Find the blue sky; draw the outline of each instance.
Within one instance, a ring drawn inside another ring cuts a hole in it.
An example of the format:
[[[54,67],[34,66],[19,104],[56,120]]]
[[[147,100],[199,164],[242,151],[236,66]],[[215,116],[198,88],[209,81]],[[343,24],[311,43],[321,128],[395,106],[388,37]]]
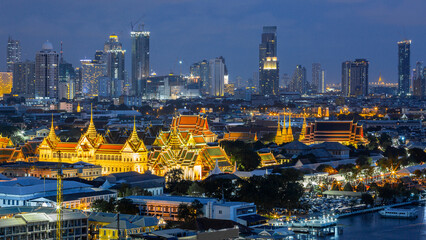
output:
[[[296,65],[300,64],[308,68],[308,80],[311,80],[311,63],[320,62],[326,71],[327,82],[340,82],[341,70],[341,62],[357,58],[367,58],[370,62],[370,81],[377,81],[380,72],[386,82],[397,82],[397,41],[407,38],[412,40],[412,67],[417,60],[426,60],[426,0],[299,0],[295,1],[279,0],[274,1],[262,0],[216,1],[194,0],[154,0],[150,1],[136,0],[73,0],[50,1],[46,0],[15,0],[11,1],[1,0],[0,5],[0,59],[4,59],[0,65],[0,70],[5,70],[5,56],[8,34],[22,41],[23,59],[34,59],[35,53],[47,39],[51,41],[58,52],[61,39],[64,44],[65,59],[78,67],[80,59],[93,57],[95,50],[102,49],[105,41],[111,33],[117,33],[127,51],[126,64],[130,74],[130,22],[140,19],[151,33],[151,68],[159,74],[167,74],[171,71],[179,72],[178,60],[183,60],[182,72],[188,72],[190,64],[197,61],[221,56],[225,57],[231,79],[237,76],[249,78],[258,66],[258,46],[263,25],[278,25],[278,57],[280,61],[280,74],[286,73],[291,74]]]

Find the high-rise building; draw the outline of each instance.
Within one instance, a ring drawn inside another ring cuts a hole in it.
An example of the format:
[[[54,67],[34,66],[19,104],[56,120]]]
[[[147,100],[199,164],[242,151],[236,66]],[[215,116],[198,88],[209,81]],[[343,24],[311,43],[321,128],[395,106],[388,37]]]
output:
[[[313,92],[321,93],[321,76],[322,73],[321,68],[321,64],[319,63],[313,63],[312,66],[312,88]]]
[[[190,66],[190,73],[192,77],[198,78],[200,93],[203,95],[208,95],[210,91],[209,76],[209,61],[205,60],[195,63]]]
[[[409,94],[410,88],[410,50],[411,40],[405,40],[398,42],[398,95],[403,96],[407,96],[405,95]]]
[[[100,63],[90,60],[86,59],[81,61],[81,67],[80,69],[81,73],[82,95],[89,97],[95,97],[99,95],[99,88],[102,88],[106,86],[100,86],[100,82],[101,78],[105,76],[107,71],[106,70],[106,63]],[[111,78],[108,77],[109,81],[102,82],[103,85],[111,85]]]
[[[14,40],[9,36],[7,48],[7,57],[6,62],[7,60],[7,72],[12,72],[13,70],[13,63],[16,63],[21,61],[21,48],[20,41],[18,40]]]
[[[0,97],[3,97],[4,94],[10,94],[12,91],[13,77],[13,73],[11,72],[0,72]]]
[[[266,57],[266,58],[263,62],[262,71],[261,69],[260,76],[260,94],[263,95],[278,95],[279,93],[279,80],[278,61],[276,57]]]
[[[209,81],[210,89],[208,93],[206,94],[213,96],[224,96],[224,88],[225,70],[225,66],[223,58],[214,58],[216,59],[211,59],[209,62]]]
[[[358,96],[368,96],[368,72],[369,62],[365,59],[357,59],[354,61],[346,61],[342,63],[342,95],[346,97],[353,96],[357,97]]]
[[[12,94],[22,96],[26,97],[33,98],[35,94],[35,62],[29,61],[28,60],[24,62],[18,62],[13,64],[13,83]]]
[[[421,61],[417,61],[415,70],[414,68],[413,71],[413,95],[416,96],[420,97],[424,97],[426,88],[425,84],[424,71],[423,64]]]
[[[279,94],[279,66],[277,56],[277,36],[276,32],[277,28],[276,26],[263,26],[263,32],[261,38],[261,42],[259,46],[259,91],[261,95],[275,95]]]
[[[53,45],[48,41],[42,45],[42,50],[36,53],[35,66],[35,98],[58,98],[58,93],[59,67],[58,69],[59,61],[59,54],[53,51]]]
[[[71,63],[68,63],[64,61],[62,61],[59,65],[59,89],[58,91],[59,99],[65,98],[66,99],[73,99],[75,95],[75,84],[77,76],[73,67]]]
[[[325,83],[325,71],[323,68],[321,71],[320,86],[320,93],[325,93],[326,86]]]
[[[125,79],[125,52],[127,51],[122,49],[122,44],[119,40],[117,35],[113,34],[109,36],[109,40],[105,43],[104,48],[105,60],[107,64],[107,75],[112,79],[126,80]]]
[[[139,30],[131,32],[132,44],[132,79],[131,86],[132,90],[130,91],[131,95],[140,95],[143,89],[139,89],[138,84],[144,78],[148,77],[150,69],[149,56],[150,56],[149,51],[149,46],[150,32],[144,30],[142,24]]]
[[[292,77],[292,79],[289,85],[289,90],[293,92],[297,92],[303,94],[304,94],[307,92],[308,88],[308,83],[306,79],[306,68],[300,65],[297,65]]]

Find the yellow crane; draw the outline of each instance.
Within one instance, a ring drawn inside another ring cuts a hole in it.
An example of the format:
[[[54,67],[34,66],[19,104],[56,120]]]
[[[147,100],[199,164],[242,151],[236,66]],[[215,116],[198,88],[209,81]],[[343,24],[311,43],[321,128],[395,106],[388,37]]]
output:
[[[61,153],[62,152],[58,151],[58,164],[57,183],[57,187],[56,206],[57,217],[56,228],[56,238],[57,240],[61,240],[62,230],[62,182],[62,166]]]

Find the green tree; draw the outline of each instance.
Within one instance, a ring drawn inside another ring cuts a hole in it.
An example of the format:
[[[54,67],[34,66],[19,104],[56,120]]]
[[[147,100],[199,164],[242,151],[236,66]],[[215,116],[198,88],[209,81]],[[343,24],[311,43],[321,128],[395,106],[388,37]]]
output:
[[[92,202],[91,208],[96,212],[102,212],[111,213],[115,212],[116,200],[113,198],[112,198],[108,201],[101,199],[96,200]]]
[[[169,192],[172,192],[175,188],[177,184],[181,181],[182,181],[184,174],[183,170],[179,168],[180,169],[172,169],[168,171],[165,175],[166,181],[167,181],[166,185]]]
[[[191,196],[201,197],[205,193],[205,189],[198,183],[197,182],[193,182],[191,186],[188,189],[187,194]]]
[[[382,149],[386,149],[392,145],[392,139],[388,134],[384,133],[382,134],[381,135],[378,140],[379,144]]]
[[[349,183],[346,183],[343,189],[343,191],[353,191],[353,189],[352,185],[348,182]]]
[[[374,201],[373,197],[369,194],[367,193],[363,193],[361,196],[361,202],[367,205],[371,205],[370,206],[374,205]]]
[[[417,148],[413,148],[408,151],[410,155],[408,158],[409,162],[416,164],[419,164],[426,161],[426,152],[421,149]]]
[[[359,156],[356,160],[356,165],[361,168],[365,168],[370,166],[372,162],[372,159],[370,157],[363,155]]]
[[[129,214],[134,215],[138,213],[139,213],[139,209],[137,208],[135,204],[133,204],[132,200],[126,198],[122,198],[116,202],[116,210],[118,213],[125,214]]]
[[[203,210],[203,204],[198,200],[194,200],[190,205],[181,203],[178,207],[178,212],[177,216],[179,220],[183,220],[187,222],[189,222],[194,220],[200,216],[201,216],[204,214],[202,208]]]

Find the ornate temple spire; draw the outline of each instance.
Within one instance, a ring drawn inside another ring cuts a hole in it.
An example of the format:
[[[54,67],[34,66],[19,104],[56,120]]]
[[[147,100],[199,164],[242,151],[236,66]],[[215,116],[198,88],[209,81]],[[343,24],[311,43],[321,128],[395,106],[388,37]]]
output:
[[[287,140],[288,142],[292,142],[294,139],[291,126],[291,111],[289,114],[289,126],[287,130],[287,137],[288,135]]]
[[[280,116],[278,113],[278,118],[277,131],[276,135],[277,137],[282,135],[280,123]]]
[[[299,136],[299,141],[301,141],[305,138],[306,132],[306,125],[307,127],[306,119],[306,115],[304,111],[303,116],[303,123],[300,135]]]
[[[51,142],[55,142],[58,141],[58,138],[55,132],[54,123],[53,116],[53,112],[52,115],[50,132],[49,133],[48,138]]]
[[[96,138],[97,134],[95,126],[93,120],[93,109],[91,104],[91,111],[90,122],[89,126],[85,135],[86,135],[90,138]]]
[[[284,108],[284,112],[283,117],[284,115],[283,125],[282,134],[284,137],[285,139],[287,136],[286,121],[285,115],[286,113]]]
[[[136,124],[135,115],[134,118],[133,130],[130,136],[129,141],[135,143],[139,142],[140,140],[137,133]]]

